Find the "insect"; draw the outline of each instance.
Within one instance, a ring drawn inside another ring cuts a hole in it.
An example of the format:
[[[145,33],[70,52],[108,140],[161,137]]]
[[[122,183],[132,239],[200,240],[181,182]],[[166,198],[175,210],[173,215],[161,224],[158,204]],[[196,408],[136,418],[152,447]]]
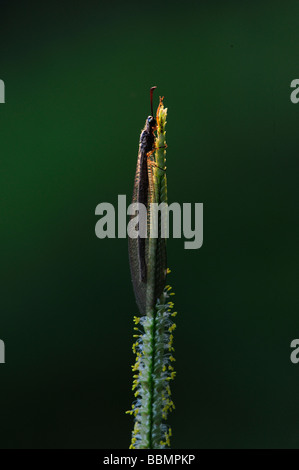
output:
[[[132,203],[142,203],[147,210],[147,233],[148,231],[150,216],[150,203],[154,191],[153,184],[153,173],[152,169],[155,164],[153,157],[155,146],[155,135],[154,133],[157,128],[157,121],[154,117],[153,112],[153,92],[156,86],[150,89],[151,115],[147,117],[144,127],[140,134],[139,147],[136,170]],[[134,291],[137,303],[141,314],[145,314],[146,309],[147,289],[147,272],[149,252],[149,243],[148,238],[143,238],[139,236],[136,238],[129,238],[129,257],[131,273]],[[165,284],[165,277],[164,272],[166,272],[166,246],[165,242],[161,245],[161,237],[157,242],[157,249],[159,256],[159,267],[161,268],[160,263],[162,258],[163,270],[163,274],[157,271],[155,290],[155,301],[161,294]]]

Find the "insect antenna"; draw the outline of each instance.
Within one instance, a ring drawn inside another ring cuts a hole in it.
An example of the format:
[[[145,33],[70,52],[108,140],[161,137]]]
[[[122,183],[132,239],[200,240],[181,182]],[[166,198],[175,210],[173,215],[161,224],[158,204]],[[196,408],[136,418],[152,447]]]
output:
[[[153,92],[155,88],[156,90],[157,86],[154,86],[150,88],[150,94],[151,110],[151,116],[153,116]]]

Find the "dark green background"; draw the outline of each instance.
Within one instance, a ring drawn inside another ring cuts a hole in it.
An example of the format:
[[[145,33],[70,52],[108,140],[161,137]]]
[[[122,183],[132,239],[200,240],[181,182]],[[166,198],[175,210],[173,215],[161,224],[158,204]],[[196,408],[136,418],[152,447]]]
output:
[[[0,2],[0,77],[6,84],[6,105],[0,105],[1,205],[1,302],[0,337],[6,344],[7,363],[0,366],[0,448],[128,448],[133,420],[124,413],[131,406],[132,318],[137,312],[130,280],[126,239],[96,239],[94,228],[96,223],[95,208],[100,202],[116,203],[118,194],[126,194],[130,202],[136,162],[139,134],[149,110],[149,87],[156,84],[169,109],[167,133],[167,154],[169,202],[204,202],[204,244],[200,250],[184,250],[183,240],[168,240],[169,281],[176,291],[177,329],[175,337],[177,377],[172,389],[177,409],[169,419],[173,429],[173,448],[256,448],[299,447],[299,366],[290,362],[290,341],[299,336],[298,307],[298,107],[290,102],[290,82],[299,76],[299,2],[175,1],[167,3],[105,3],[85,0],[81,2]]]

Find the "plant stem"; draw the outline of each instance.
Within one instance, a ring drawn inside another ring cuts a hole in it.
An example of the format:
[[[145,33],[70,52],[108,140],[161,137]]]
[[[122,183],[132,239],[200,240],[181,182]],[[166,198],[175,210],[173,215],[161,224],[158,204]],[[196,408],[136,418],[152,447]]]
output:
[[[165,286],[166,270],[166,240],[161,235],[161,213],[156,217],[151,210],[149,217],[149,233],[158,233],[158,238],[148,237],[148,252],[146,298],[146,308],[145,315],[141,317],[134,317],[135,329],[139,331],[136,342],[132,345],[136,356],[136,361],[132,370],[138,374],[134,375],[133,388],[135,392],[136,401],[129,412],[135,416],[135,424],[130,448],[139,449],[145,448],[152,449],[161,449],[170,445],[171,430],[165,423],[168,413],[174,409],[170,390],[169,381],[174,379],[175,373],[172,365],[175,360],[173,356],[173,332],[176,327],[171,317],[175,316],[176,312],[172,313],[173,303],[169,301],[169,295],[170,286]],[[155,160],[149,167],[149,193],[148,202],[158,204],[167,203],[167,183],[165,170],[166,152],[165,130],[167,110],[163,105],[163,99],[160,99],[160,103],[157,113],[157,131]],[[139,325],[144,329],[140,334]]]

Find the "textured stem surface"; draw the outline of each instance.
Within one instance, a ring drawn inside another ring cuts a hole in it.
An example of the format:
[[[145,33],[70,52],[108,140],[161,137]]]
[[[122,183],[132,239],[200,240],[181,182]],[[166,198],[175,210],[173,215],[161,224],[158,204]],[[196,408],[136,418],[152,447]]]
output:
[[[170,300],[170,286],[165,286],[166,268],[166,239],[161,237],[161,214],[157,217],[150,211],[149,218],[149,233],[155,233],[156,228],[158,232],[158,238],[148,238],[148,254],[146,300],[146,315],[141,317],[134,317],[135,329],[139,333],[135,335],[136,340],[133,345],[133,350],[136,355],[136,361],[133,367],[134,377],[133,387],[136,399],[129,412],[135,416],[135,423],[130,448],[139,449],[145,448],[158,449],[170,446],[171,429],[165,424],[168,413],[174,409],[169,383],[175,376],[173,365],[174,360],[173,353],[173,332],[176,326],[173,319],[177,312],[172,312],[173,304]],[[154,161],[149,161],[149,193],[148,202],[158,204],[167,203],[166,156],[166,147],[165,130],[167,111],[163,105],[163,99],[160,99],[160,104],[157,111],[157,137],[155,143],[156,148]]]

